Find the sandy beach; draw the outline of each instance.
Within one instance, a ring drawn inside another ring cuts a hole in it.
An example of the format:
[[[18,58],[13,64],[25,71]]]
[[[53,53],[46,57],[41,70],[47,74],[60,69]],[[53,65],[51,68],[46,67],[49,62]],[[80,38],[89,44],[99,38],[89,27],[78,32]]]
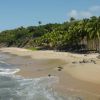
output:
[[[0,51],[6,53],[14,54],[16,59],[12,58],[10,62],[12,62],[12,64],[19,64],[21,67],[21,71],[16,74],[22,75],[22,76],[27,78],[30,77],[38,77],[51,75],[58,76],[59,78],[59,82],[55,87],[56,90],[59,90],[66,95],[67,94],[80,95],[78,96],[84,95],[86,99],[84,100],[99,100],[100,98],[100,76],[100,60],[96,57],[100,54],[75,54],[67,52],[46,51],[33,51],[25,49],[19,48],[9,47],[11,48],[1,48]],[[17,58],[16,56],[17,54]],[[24,61],[23,59],[24,57]]]

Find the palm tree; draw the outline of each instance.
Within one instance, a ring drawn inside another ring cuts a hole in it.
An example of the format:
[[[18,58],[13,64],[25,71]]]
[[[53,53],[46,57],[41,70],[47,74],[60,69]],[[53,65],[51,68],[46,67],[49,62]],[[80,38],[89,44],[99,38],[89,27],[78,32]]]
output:
[[[38,24],[41,25],[43,23],[40,21],[38,21]]]
[[[92,17],[91,18],[88,22],[86,26],[88,34],[87,35],[88,40],[93,42],[89,44],[93,45],[91,47],[91,49],[93,49],[98,51],[98,46],[99,48],[98,44],[99,42],[98,41],[100,37],[100,33],[99,28],[100,26],[98,22],[98,18],[94,16]]]

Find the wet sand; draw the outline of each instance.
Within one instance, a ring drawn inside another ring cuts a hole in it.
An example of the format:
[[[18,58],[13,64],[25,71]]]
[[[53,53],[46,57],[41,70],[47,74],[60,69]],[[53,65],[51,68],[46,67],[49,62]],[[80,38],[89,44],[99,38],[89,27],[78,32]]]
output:
[[[54,85],[54,89],[60,93],[64,95],[71,95],[79,97],[83,98],[81,99],[84,100],[99,100],[100,98],[100,67],[100,60],[95,57],[99,54],[83,55],[60,52],[46,51],[32,51],[24,49],[16,48],[1,48],[0,50],[3,52],[7,52],[13,54],[11,58],[6,61],[9,62],[12,64],[16,65],[22,70],[16,74],[19,75],[21,75],[26,78],[32,77],[31,78],[37,77],[48,76],[49,74],[54,76],[58,76],[59,78],[59,83]],[[85,63],[81,63],[79,62],[85,59],[89,61],[93,60],[96,61],[96,65],[92,62]],[[63,69],[59,70],[59,68],[60,67]],[[80,98],[79,100],[81,100]],[[17,56],[18,55],[20,56]]]

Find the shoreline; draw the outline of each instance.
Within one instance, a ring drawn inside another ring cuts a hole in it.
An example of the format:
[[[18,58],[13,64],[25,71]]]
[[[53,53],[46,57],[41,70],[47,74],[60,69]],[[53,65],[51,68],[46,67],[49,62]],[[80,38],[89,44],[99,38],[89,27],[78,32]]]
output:
[[[45,51],[33,51],[25,49],[19,48],[15,48],[11,47],[13,48],[1,48],[0,51],[4,53],[9,53],[15,55],[19,55],[14,57],[9,61],[13,64],[19,64],[21,69],[21,71],[16,74],[26,78],[32,77],[32,78],[48,76],[49,74],[53,76],[58,76],[60,81],[55,87],[56,87],[55,90],[59,90],[60,92],[65,94],[68,93],[80,95],[84,95],[87,97],[88,94],[88,99],[85,100],[96,100],[94,99],[95,97],[99,98],[100,96],[100,80],[99,76],[100,74],[100,70],[99,65],[100,67],[100,60],[96,57],[100,54],[86,54],[88,55],[81,54],[83,55],[77,54],[73,54],[66,52]],[[79,62],[82,61],[83,61],[83,59],[90,62],[85,63]],[[63,68],[62,69],[60,72],[58,69],[59,66]],[[97,63],[95,64],[89,61],[93,60]]]
[[[42,59],[47,60],[62,60],[60,61],[64,62],[63,69],[65,72],[69,74],[75,78],[85,81],[96,83],[100,84],[100,78],[98,77],[100,74],[100,60],[96,58],[98,57],[97,56],[100,54],[86,54],[88,55],[82,54],[74,54],[67,52],[57,52],[48,50],[46,51],[34,51],[21,48],[17,48],[11,47],[9,48],[0,48],[0,51],[3,52],[4,52],[20,56],[25,57],[31,57],[33,59],[42,60],[40,59],[44,60]],[[84,63],[81,61],[86,60],[86,64],[84,61]],[[95,62],[90,62],[93,61]]]

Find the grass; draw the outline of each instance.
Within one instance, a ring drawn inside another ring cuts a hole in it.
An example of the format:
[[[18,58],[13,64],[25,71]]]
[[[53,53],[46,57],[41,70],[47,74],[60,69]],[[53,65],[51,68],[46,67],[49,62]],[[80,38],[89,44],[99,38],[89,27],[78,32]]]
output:
[[[33,51],[40,50],[37,48],[32,47],[30,48],[26,48]]]

